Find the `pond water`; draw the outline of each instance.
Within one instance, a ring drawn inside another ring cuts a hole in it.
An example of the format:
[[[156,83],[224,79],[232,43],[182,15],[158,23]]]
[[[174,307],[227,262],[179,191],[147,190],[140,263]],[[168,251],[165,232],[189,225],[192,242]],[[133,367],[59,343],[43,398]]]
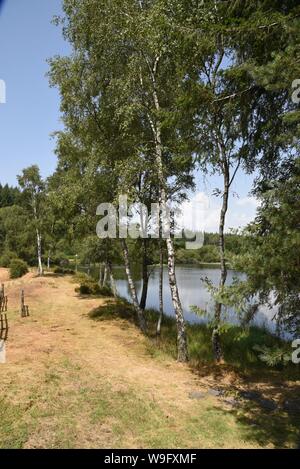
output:
[[[196,305],[202,309],[206,310],[209,314],[213,315],[214,309],[214,305],[209,293],[202,279],[207,277],[214,285],[218,285],[220,276],[220,269],[215,266],[205,266],[201,267],[189,266],[177,266],[176,271],[179,291],[183,309],[184,311],[185,319],[192,323],[199,322],[204,322],[209,319],[199,317],[191,311],[191,306]],[[148,295],[146,308],[150,308],[159,309],[159,297],[158,293],[159,285],[159,268],[153,268],[150,278],[149,283]],[[271,332],[275,332],[276,328],[276,323],[272,320],[276,311],[263,307],[258,311],[252,324],[262,327],[267,327]],[[117,268],[115,271],[118,294],[130,301],[130,294],[125,274],[122,268]],[[174,316],[174,311],[172,303],[168,279],[167,269],[165,266],[164,277],[164,311],[166,315]],[[239,317],[233,310],[229,309],[225,313],[225,319],[232,324],[239,324]],[[234,277],[245,278],[243,274],[235,271],[229,270],[227,283],[230,284]],[[135,285],[140,299],[142,287],[142,281],[136,273]]]

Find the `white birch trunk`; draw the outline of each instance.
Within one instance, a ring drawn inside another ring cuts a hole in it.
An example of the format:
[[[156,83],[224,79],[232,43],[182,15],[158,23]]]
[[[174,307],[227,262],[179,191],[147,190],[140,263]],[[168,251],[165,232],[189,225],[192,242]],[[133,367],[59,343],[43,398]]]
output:
[[[230,185],[230,178],[229,167],[224,156],[223,171],[224,187],[223,200],[219,224],[219,249],[220,253],[221,273],[219,285],[219,288],[222,289],[226,283],[227,275],[227,270],[225,254],[225,237],[224,233],[225,225],[226,214],[228,209],[228,205]],[[215,326],[213,331],[212,340],[213,349],[214,357],[217,362],[221,361],[223,357],[222,350],[220,334],[219,329],[222,313],[222,304],[218,301],[215,306]]]
[[[145,319],[144,314],[139,305],[135,285],[132,277],[129,259],[129,254],[127,244],[125,240],[126,239],[121,239],[121,241],[123,252],[125,267],[130,293],[133,305],[137,315],[140,328],[145,334],[146,330],[146,323]]]
[[[103,283],[103,267],[102,263],[99,263],[99,278],[98,283],[99,287],[102,287]]]
[[[117,290],[115,281],[112,268],[111,262],[108,262],[108,268],[110,280],[110,286],[112,291],[115,298],[117,298]]]
[[[159,281],[159,317],[157,325],[157,336],[161,336],[161,328],[163,317],[163,307],[164,309],[163,302],[163,275],[164,271],[163,260],[163,256],[162,239],[160,239],[160,260]]]
[[[51,252],[49,249],[47,260],[47,269],[50,270],[51,256]]]
[[[42,254],[42,237],[38,227],[39,221],[38,215],[37,208],[36,194],[34,193],[32,197],[32,206],[33,208],[34,218],[36,225],[36,233],[37,247],[38,267],[38,275],[41,276],[43,275]]]
[[[179,294],[175,270],[175,255],[174,244],[170,234],[166,240],[168,259],[168,272],[171,295],[176,317],[177,331],[177,358],[179,362],[188,362],[188,353],[187,340],[184,316]],[[150,115],[148,115],[149,120],[155,140],[156,154],[156,161],[158,176],[160,195],[162,213],[167,214],[167,197],[165,187],[166,184],[163,167],[163,148],[161,136],[161,129],[159,121],[155,124]],[[156,88],[156,83],[155,76],[158,63],[158,57],[157,59],[152,73],[153,89],[154,87],[153,96],[156,111],[160,112],[160,106]]]
[[[105,286],[107,284],[108,270],[107,264],[105,264],[104,268],[104,272],[103,277],[102,286]]]
[[[42,237],[37,227],[36,231],[37,241],[37,245],[38,263],[38,275],[41,276],[43,275],[42,255]]]

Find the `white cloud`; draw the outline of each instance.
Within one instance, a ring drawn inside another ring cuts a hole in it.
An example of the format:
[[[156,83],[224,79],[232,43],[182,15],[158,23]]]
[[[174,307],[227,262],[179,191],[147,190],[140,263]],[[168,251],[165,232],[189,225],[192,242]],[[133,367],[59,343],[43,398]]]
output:
[[[218,230],[221,206],[221,199],[209,195],[204,192],[198,192],[191,200],[183,203],[180,208],[181,214],[175,218],[179,226],[191,230],[196,231],[217,232]],[[244,227],[255,218],[256,211],[259,204],[258,200],[252,197],[245,197],[238,199],[230,196],[229,208],[227,213],[225,230],[229,231],[231,228],[236,229]]]
[[[253,197],[247,196],[249,197],[245,197],[236,199],[236,205],[240,207],[249,207],[251,206],[257,209],[259,205],[259,200],[254,197]]]

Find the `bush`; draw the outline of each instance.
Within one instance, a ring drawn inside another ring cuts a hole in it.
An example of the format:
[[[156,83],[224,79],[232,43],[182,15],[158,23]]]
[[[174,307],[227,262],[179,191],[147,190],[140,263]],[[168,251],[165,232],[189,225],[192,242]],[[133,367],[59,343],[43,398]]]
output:
[[[96,287],[87,284],[85,283],[86,284],[81,284],[79,288],[79,293],[82,295],[88,295],[95,294],[99,293],[99,287],[95,286]]]
[[[76,292],[82,295],[97,295],[105,297],[111,297],[114,295],[113,294],[109,286],[106,286],[100,287],[96,281],[95,281],[91,278],[87,276],[81,276],[80,279],[80,284],[79,288],[76,288]]]
[[[12,260],[17,257],[14,253],[7,251],[8,252],[4,252],[0,258],[0,267],[7,268],[9,267]]]
[[[11,260],[10,256],[7,254],[3,254],[0,258],[0,267],[6,268],[9,267]]]
[[[80,284],[85,282],[86,281],[90,279],[90,278],[86,273],[78,271],[79,272],[76,272],[74,279],[75,282]]]
[[[104,297],[110,297],[114,296],[112,291],[110,287],[108,286],[104,286],[100,288],[100,295]]]
[[[28,273],[28,268],[27,263],[20,259],[15,259],[13,260],[12,260],[9,266],[10,272],[10,277],[13,279],[19,278]]]

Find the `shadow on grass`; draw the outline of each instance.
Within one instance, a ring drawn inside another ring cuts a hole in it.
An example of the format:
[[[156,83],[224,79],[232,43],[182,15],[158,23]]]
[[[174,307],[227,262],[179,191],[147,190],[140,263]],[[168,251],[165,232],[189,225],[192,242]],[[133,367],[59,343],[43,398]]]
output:
[[[214,364],[211,349],[211,329],[205,324],[187,324],[187,330],[189,347],[191,371],[198,377],[209,377],[224,396],[233,400],[237,407],[226,411],[218,407],[218,412],[231,412],[244,430],[245,438],[248,442],[255,441],[260,445],[265,447],[269,444],[278,448],[285,447],[298,447],[300,440],[299,430],[300,426],[300,409],[289,408],[283,403],[294,402],[299,394],[299,367],[291,365],[281,369],[280,367],[270,368],[260,360],[253,350],[254,345],[265,345],[269,346],[278,345],[279,340],[264,330],[254,327],[246,329],[236,326],[230,326],[227,332],[222,337],[225,364],[218,366]],[[146,310],[145,314],[148,328],[147,335],[149,340],[147,350],[154,359],[163,354],[176,359],[176,340],[177,332],[175,319],[167,316],[164,317],[160,339],[156,338],[156,328],[158,313],[153,310]],[[109,300],[103,305],[89,312],[89,318],[96,321],[115,320],[124,320],[138,326],[136,316],[132,305],[122,298],[117,300]],[[234,377],[230,380],[225,380],[230,374]],[[285,385],[288,380],[290,385]]]
[[[97,294],[80,294],[79,292],[75,292],[76,298],[80,300],[88,300],[99,299],[103,299],[107,300],[107,295]],[[89,314],[89,316],[91,319],[97,319],[97,318],[92,318],[91,314]],[[100,308],[96,308],[97,311]],[[100,321],[102,319],[98,318]],[[105,303],[105,307],[107,306]]]
[[[51,271],[45,271],[42,277],[37,274],[33,277],[38,278],[73,278],[74,276],[74,274],[70,273],[58,273]]]
[[[138,324],[136,318],[134,311],[132,307],[126,300],[120,299],[107,300],[105,304],[98,307],[90,311],[89,314],[89,318],[97,321],[114,320],[121,319],[126,320],[136,325]],[[86,296],[80,295],[80,298],[84,299],[87,298],[91,298],[91,296]]]
[[[254,378],[257,372],[262,379],[265,375],[266,379],[277,376],[280,380],[283,376],[291,380],[300,380],[300,368],[292,364],[284,367],[279,366],[271,368],[259,359],[258,354],[254,350],[254,345],[265,345],[269,347],[281,345],[281,341],[272,335],[266,330],[255,327],[250,327],[246,329],[235,325],[228,325],[227,331],[222,336],[222,345],[225,363],[237,371],[246,374],[248,378],[253,374]],[[212,329],[207,324],[195,324],[187,323],[186,326],[188,338],[190,359],[192,366],[196,369],[201,365],[214,366],[212,351],[211,340]],[[176,343],[177,331],[175,318],[168,316],[164,316],[162,326],[161,337],[157,341],[156,330],[158,318],[158,312],[154,310],[146,310],[145,315],[147,323],[147,335],[150,340],[155,340],[159,348],[176,358]],[[121,319],[126,320],[138,326],[136,315],[134,309],[131,304],[121,297],[117,299],[109,299],[105,304],[94,309],[89,313],[89,317],[94,320],[98,320]],[[79,296],[84,299],[89,297]]]
[[[239,426],[240,430],[240,436],[244,441],[251,442],[255,442],[260,446],[264,448],[272,448],[281,449],[288,448],[299,449],[300,441],[300,414],[284,411],[280,408],[273,411],[262,410],[260,406],[253,404],[253,402],[240,402],[238,406],[229,410],[223,408],[218,406],[214,406],[214,411],[219,413],[221,417],[228,414],[232,415]]]

